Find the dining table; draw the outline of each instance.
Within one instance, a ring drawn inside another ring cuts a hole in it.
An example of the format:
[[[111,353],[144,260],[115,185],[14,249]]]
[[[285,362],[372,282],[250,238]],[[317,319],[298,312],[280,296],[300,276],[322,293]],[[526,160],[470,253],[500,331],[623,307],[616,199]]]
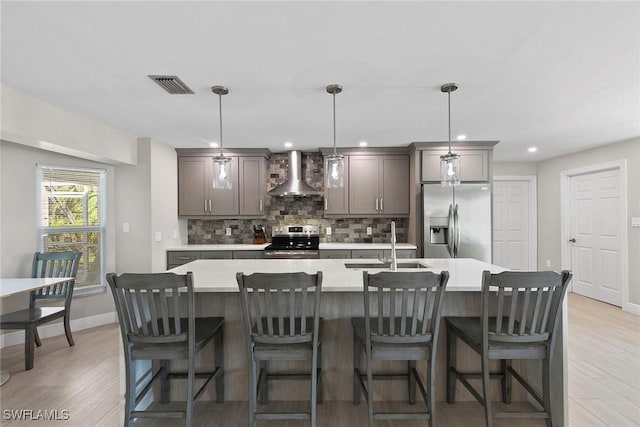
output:
[[[0,278],[0,298],[3,298],[24,292],[31,291],[68,281],[69,277],[50,277],[46,278]],[[7,382],[10,378],[10,373],[6,371],[0,371],[0,386]]]

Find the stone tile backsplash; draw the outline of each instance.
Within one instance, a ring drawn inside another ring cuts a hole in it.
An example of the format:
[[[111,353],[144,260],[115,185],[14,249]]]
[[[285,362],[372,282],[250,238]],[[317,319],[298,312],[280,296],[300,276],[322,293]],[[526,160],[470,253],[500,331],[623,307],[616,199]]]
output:
[[[391,218],[346,218],[342,219],[324,218],[324,200],[322,196],[300,197],[288,196],[284,197],[267,197],[266,207],[269,215],[264,219],[222,219],[218,220],[188,219],[188,244],[253,244],[253,225],[264,225],[269,240],[272,226],[292,224],[317,225],[320,229],[321,242],[370,243],[385,243],[390,241]],[[318,190],[323,191],[323,157],[321,153],[302,153],[303,175],[307,183]],[[267,191],[273,188],[286,180],[287,153],[272,154],[269,162]],[[397,243],[406,242],[407,218],[397,218],[396,224]],[[332,236],[325,235],[326,226],[332,228]],[[372,227],[372,235],[366,235],[366,227]],[[225,236],[226,228],[231,228],[232,236]]]

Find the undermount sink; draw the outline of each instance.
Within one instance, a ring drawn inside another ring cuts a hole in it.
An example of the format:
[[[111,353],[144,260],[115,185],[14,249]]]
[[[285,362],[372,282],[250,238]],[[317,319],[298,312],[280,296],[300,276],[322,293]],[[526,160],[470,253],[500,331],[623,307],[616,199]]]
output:
[[[390,269],[391,263],[374,262],[360,263],[352,263],[344,262],[345,268],[354,269]],[[417,269],[428,268],[430,266],[416,262],[397,262],[397,269]]]

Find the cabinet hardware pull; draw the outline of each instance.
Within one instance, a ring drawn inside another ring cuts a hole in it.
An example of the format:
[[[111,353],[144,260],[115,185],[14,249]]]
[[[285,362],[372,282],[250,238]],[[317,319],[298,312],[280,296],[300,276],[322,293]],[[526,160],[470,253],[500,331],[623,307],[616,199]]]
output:
[[[325,210],[328,210],[328,201],[325,197],[324,203],[325,207]]]
[[[205,198],[204,203],[204,212],[207,212],[207,201]]]
[[[212,201],[213,200],[209,199],[209,212],[212,212]]]
[[[264,200],[260,199],[259,204],[259,211],[262,212],[263,210],[263,201]]]
[[[383,198],[380,198],[380,210],[382,213],[383,209]]]
[[[379,210],[378,205],[379,202],[377,201],[380,199],[376,198],[375,201],[375,208],[377,212]]]

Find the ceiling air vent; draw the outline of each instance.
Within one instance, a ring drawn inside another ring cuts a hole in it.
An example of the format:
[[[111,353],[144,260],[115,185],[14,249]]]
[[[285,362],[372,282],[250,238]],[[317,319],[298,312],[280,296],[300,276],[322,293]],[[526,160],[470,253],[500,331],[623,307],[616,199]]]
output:
[[[177,76],[165,75],[149,75],[148,77],[154,81],[166,91],[170,94],[194,94],[194,92],[183,82]]]

